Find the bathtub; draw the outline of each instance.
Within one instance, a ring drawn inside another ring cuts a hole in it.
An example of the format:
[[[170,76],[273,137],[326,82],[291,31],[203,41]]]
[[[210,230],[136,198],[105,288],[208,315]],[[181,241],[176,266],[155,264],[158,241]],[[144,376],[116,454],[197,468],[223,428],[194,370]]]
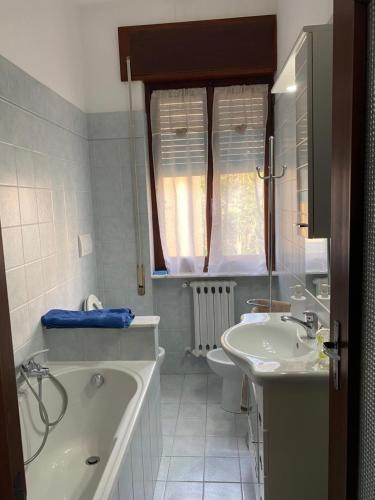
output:
[[[147,421],[148,425],[141,438],[145,459],[150,461],[143,475],[145,483],[137,487],[143,487],[149,498],[154,488],[161,451],[159,380],[159,369],[157,363],[148,361],[107,361],[109,362],[48,363],[50,370],[66,388],[69,399],[67,411],[61,422],[51,431],[44,449],[36,459],[26,467],[26,480],[29,500],[101,500],[127,498],[128,492],[120,491],[133,482],[131,475],[141,476],[137,470],[130,470],[137,460],[131,460],[132,444],[135,434],[141,432],[141,421]],[[25,459],[35,452],[43,438],[44,425],[41,421],[36,400],[25,383],[19,387],[19,405],[24,455]],[[51,420],[56,420],[61,408],[61,396],[53,383],[46,378],[43,382],[43,399]],[[92,375],[100,373],[104,378],[104,385],[97,387],[91,383]],[[100,461],[92,465],[85,463],[89,457],[99,457]]]

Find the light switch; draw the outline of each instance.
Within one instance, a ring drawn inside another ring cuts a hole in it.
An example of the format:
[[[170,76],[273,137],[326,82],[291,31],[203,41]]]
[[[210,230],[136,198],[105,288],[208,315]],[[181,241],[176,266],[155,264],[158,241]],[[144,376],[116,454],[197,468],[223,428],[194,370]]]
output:
[[[91,254],[93,251],[93,245],[91,236],[90,232],[86,234],[78,235],[79,256],[82,257]]]

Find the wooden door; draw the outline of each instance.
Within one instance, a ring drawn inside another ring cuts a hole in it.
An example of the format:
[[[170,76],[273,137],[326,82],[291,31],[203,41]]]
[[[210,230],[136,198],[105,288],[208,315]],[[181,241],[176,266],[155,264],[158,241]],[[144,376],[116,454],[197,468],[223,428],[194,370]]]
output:
[[[332,175],[332,209],[331,232],[332,237],[331,268],[332,292],[331,297],[331,342],[335,342],[338,336],[338,349],[341,359],[337,365],[338,387],[335,386],[334,364],[331,360],[330,401],[330,431],[329,500],[353,500],[357,498],[358,465],[359,361],[360,357],[362,266],[363,258],[363,181],[365,150],[367,13],[367,2],[356,0],[334,0],[333,85],[333,152]]]
[[[3,249],[0,227],[0,499],[5,500],[26,500],[26,488],[20,427],[19,418],[15,372],[8,301]]]

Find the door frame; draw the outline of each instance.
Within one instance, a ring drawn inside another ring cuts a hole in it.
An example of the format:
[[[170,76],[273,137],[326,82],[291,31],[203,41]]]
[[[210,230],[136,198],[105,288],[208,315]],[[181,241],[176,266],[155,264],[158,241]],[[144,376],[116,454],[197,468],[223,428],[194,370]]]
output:
[[[1,498],[12,500],[26,500],[26,486],[18,406],[16,376],[11,332],[11,328],[6,279],[3,247],[0,225],[0,451],[0,486]]]
[[[331,333],[334,328],[334,321],[339,322],[341,335],[340,346],[340,389],[335,391],[331,372],[330,379],[330,445],[329,468],[329,500],[353,500],[357,497],[358,471],[359,405],[360,370],[360,348],[363,229],[363,175],[365,156],[365,142],[367,14],[368,0],[334,0],[333,87],[333,133],[331,243]],[[26,499],[26,486],[24,470],[12,341],[2,240],[0,231],[0,450],[0,490],[4,498],[17,500]]]
[[[340,332],[339,348],[341,359],[339,365],[340,388],[335,391],[332,366],[330,372],[330,413],[329,500],[356,500],[358,481],[360,360],[363,241],[363,179],[365,159],[367,62],[367,0],[334,0],[333,83],[333,127],[331,227],[331,341],[334,341],[334,328],[338,328]]]

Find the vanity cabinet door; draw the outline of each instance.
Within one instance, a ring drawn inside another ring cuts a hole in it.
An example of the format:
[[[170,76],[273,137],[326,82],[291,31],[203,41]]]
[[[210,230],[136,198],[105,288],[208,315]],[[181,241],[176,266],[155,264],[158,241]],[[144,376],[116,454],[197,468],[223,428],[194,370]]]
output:
[[[249,445],[250,456],[251,460],[251,464],[253,465],[255,476],[257,482],[260,482],[260,478],[259,459],[259,443],[255,442],[250,442]]]
[[[259,481],[262,485],[264,482],[265,474],[264,447],[263,443],[260,443],[259,446]]]
[[[248,412],[249,428],[249,440],[252,442],[259,442],[258,418],[258,407],[257,402],[255,397],[255,393],[253,384],[249,380],[249,408]]]
[[[259,437],[258,414],[258,406],[256,398],[254,384],[249,380],[249,396],[248,419],[248,427],[249,431],[248,438],[248,445],[252,462],[254,465],[254,470],[256,479],[259,483]]]
[[[264,430],[263,426],[264,422],[263,413],[263,388],[249,381],[249,409],[248,413],[249,423],[249,450],[254,463],[256,479],[257,479],[258,483],[263,484],[265,476],[265,461],[268,458],[264,456]]]
[[[260,443],[263,443],[264,423],[263,401],[263,390],[262,386],[254,385],[255,395],[257,403],[257,420],[258,434],[258,438]]]
[[[268,438],[269,436],[268,431],[265,431],[263,437],[263,442],[259,444],[259,482],[264,485],[266,485],[269,474],[269,467],[268,460],[269,462],[268,447]]]
[[[303,43],[295,58],[295,78],[297,91],[296,92],[296,164],[297,186],[297,196],[298,218],[297,225],[299,229],[299,234],[307,238],[309,234],[309,168],[308,153],[309,149],[308,138],[308,92],[307,88],[308,68],[308,36]]]

